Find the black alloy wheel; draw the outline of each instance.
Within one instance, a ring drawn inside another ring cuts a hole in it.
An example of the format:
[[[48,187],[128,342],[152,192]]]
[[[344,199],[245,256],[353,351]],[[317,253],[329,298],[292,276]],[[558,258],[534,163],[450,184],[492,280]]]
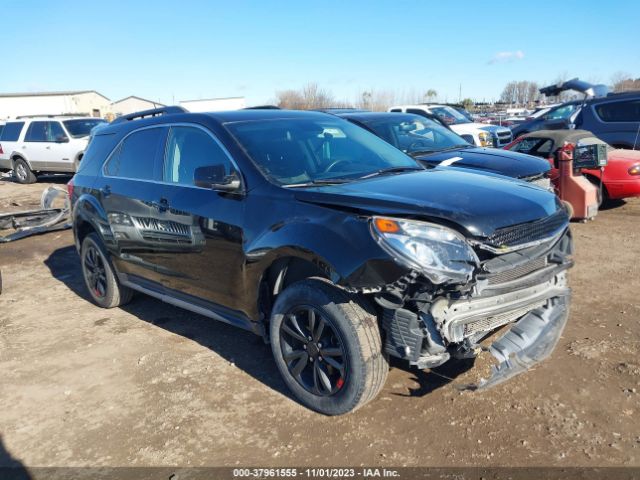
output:
[[[331,396],[338,392],[344,385],[348,374],[348,363],[346,354],[338,332],[331,324],[330,320],[324,317],[320,311],[310,306],[302,306],[296,308],[285,316],[280,328],[280,342],[283,358],[292,377],[306,390],[314,395],[325,396]]]
[[[107,282],[105,266],[102,256],[95,246],[91,245],[86,250],[83,261],[83,268],[88,287],[90,288],[95,296],[99,298],[105,298],[107,291]]]

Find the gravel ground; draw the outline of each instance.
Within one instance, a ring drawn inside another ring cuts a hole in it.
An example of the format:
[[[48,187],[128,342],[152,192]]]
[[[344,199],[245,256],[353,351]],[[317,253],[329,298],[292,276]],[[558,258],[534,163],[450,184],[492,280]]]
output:
[[[463,364],[435,372],[393,368],[381,396],[353,414],[337,418],[324,417],[302,407],[291,398],[277,372],[267,345],[251,334],[140,295],[123,309],[103,310],[89,303],[70,231],[56,232],[0,245],[0,263],[4,286],[0,299],[0,466],[13,459],[29,466],[305,466],[404,466],[640,466],[640,361],[637,353],[640,345],[640,252],[640,199],[633,199],[601,212],[595,222],[572,225],[576,246],[576,265],[569,276],[574,292],[570,321],[553,356],[530,372],[485,392],[459,392],[454,385],[474,381],[489,361],[482,357],[471,371]],[[50,179],[25,187],[0,178],[0,212],[35,207],[48,180],[62,186],[66,179]]]

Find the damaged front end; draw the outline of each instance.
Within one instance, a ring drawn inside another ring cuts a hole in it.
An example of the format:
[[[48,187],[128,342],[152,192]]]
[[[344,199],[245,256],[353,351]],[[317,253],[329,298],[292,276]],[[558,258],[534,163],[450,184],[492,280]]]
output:
[[[382,308],[382,325],[385,336],[385,348],[388,354],[405,360],[421,369],[437,367],[452,358],[473,358],[483,351],[488,351],[496,361],[489,378],[466,388],[473,389],[487,388],[502,382],[527,369],[548,357],[553,350],[567,322],[571,293],[566,281],[566,272],[572,265],[573,246],[566,213],[562,211],[541,221],[523,224],[498,231],[491,237],[468,242],[476,256],[473,271],[464,283],[459,276],[452,281],[435,281],[424,273],[424,269],[416,269],[374,295],[375,300]],[[451,255],[461,258],[462,253],[458,252]]]

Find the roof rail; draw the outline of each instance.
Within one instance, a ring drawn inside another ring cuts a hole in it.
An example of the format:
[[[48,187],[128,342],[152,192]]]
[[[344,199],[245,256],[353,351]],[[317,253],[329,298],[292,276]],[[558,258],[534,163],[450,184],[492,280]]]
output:
[[[178,106],[169,106],[155,109],[151,109],[132,113],[127,115],[123,115],[117,118],[110,123],[114,124],[121,123],[138,119],[163,115],[182,113],[186,113],[188,111],[182,107]]]

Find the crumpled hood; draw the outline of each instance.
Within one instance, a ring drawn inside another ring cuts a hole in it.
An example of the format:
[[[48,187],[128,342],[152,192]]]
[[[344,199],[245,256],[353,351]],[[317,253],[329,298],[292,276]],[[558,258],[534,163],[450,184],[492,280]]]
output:
[[[501,149],[489,148],[465,148],[457,150],[452,150],[416,157],[416,159],[425,165],[432,167],[436,165],[461,167],[487,171],[515,178],[524,178],[542,174],[551,169],[548,161],[533,156]]]
[[[455,224],[474,236],[482,237],[491,235],[496,229],[541,219],[554,213],[562,207],[554,194],[521,181],[487,175],[480,175],[459,170],[436,169],[403,174],[391,175],[343,184],[312,187],[295,190],[296,199],[307,202],[365,212],[369,214],[404,215],[449,224]]]

